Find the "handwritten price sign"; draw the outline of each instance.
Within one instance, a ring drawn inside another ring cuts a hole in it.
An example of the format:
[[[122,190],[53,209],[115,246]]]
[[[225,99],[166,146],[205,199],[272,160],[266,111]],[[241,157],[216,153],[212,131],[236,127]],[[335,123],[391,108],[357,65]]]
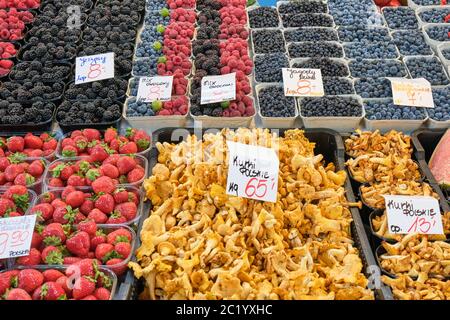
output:
[[[215,76],[207,76],[202,78],[201,85],[201,104],[215,103],[234,100],[236,99],[236,73],[225,74],[227,75]]]
[[[6,218],[0,219],[0,259],[24,256],[28,255],[30,250],[31,242],[36,220],[36,215],[30,215],[26,216]]]
[[[443,234],[442,215],[441,217],[439,203],[436,199],[431,197],[413,196],[384,195],[386,207],[389,231],[393,234],[407,234],[411,233],[430,234]]]
[[[311,69],[289,68],[282,68],[283,80],[284,86],[285,96],[302,97],[300,96],[306,97],[311,96],[315,97],[324,96],[324,91],[322,77],[320,69]]]
[[[420,107],[434,108],[434,103],[431,89],[431,85],[426,79],[422,78],[415,79],[393,78],[388,78],[391,82],[392,91],[393,95],[393,101],[395,105],[411,106]]]
[[[278,185],[279,160],[274,150],[269,148],[262,147],[227,141],[229,153],[229,165],[227,181],[227,194],[241,197],[270,202],[276,202]]]
[[[158,76],[154,77],[141,77],[139,81],[138,91],[137,95],[137,99],[144,102],[163,101],[170,101],[171,99],[173,80],[173,76]]]
[[[113,52],[109,53],[95,55],[80,57],[76,58],[75,80],[75,84],[81,84],[96,81],[112,78],[114,78],[114,53]]]

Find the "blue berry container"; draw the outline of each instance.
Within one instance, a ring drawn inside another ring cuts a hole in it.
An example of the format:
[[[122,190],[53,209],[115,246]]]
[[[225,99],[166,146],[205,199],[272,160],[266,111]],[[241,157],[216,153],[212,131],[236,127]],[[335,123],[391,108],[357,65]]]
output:
[[[414,9],[418,9],[422,7],[432,6],[435,5],[439,5],[441,4],[441,0],[408,0],[407,2],[408,6]]]
[[[448,59],[443,55],[444,50],[446,51],[450,51],[450,43],[443,43],[438,46],[436,51],[437,53],[437,55],[440,59],[443,65],[446,72],[450,79],[450,59]]]
[[[450,5],[446,6],[437,5],[435,6],[426,6],[418,8],[415,12],[419,23],[419,27],[422,27],[428,23],[444,23],[444,18],[442,18],[442,21],[428,21],[424,19],[424,15],[431,13],[429,12],[434,12],[438,13],[444,17],[450,14]]]
[[[430,23],[423,26],[422,30],[426,41],[435,51],[439,45],[443,43],[450,43],[450,38],[448,38],[448,32],[450,32],[450,24],[442,23]],[[445,41],[434,39],[433,38],[430,34],[430,30],[436,28],[445,30],[442,32],[446,32],[447,36],[446,40]]]
[[[250,24],[250,15],[249,15],[251,11],[258,11],[265,7],[262,7],[258,6],[254,5],[254,6],[249,7],[248,6],[246,11],[248,24],[248,28],[251,28],[252,30],[265,29],[268,27],[258,28],[252,27]],[[279,13],[277,9],[276,11],[275,8],[271,8],[275,10],[278,19],[278,25],[276,26],[270,26],[270,28],[277,28],[281,29],[282,27],[281,19]]]
[[[434,129],[445,129],[450,128],[450,107],[446,107],[445,104],[448,106],[450,103],[450,85],[446,86],[436,86],[432,87],[433,96],[435,108],[431,109],[426,109],[429,117],[427,124],[428,127]],[[443,117],[442,121],[436,116],[440,113],[439,117]],[[439,96],[437,92],[440,92]]]

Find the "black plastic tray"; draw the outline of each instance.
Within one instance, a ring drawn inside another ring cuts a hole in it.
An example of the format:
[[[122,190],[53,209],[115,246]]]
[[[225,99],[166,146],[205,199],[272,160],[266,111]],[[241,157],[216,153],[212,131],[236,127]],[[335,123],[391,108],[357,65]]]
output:
[[[337,132],[327,129],[305,129],[305,136],[311,141],[316,143],[315,152],[323,155],[325,161],[335,163],[337,170],[341,170],[345,169],[344,160],[344,147],[342,139]],[[351,227],[352,237],[359,251],[364,267],[363,272],[367,271],[369,266],[377,266],[377,262],[372,250],[360,215],[358,209],[354,208],[350,208],[353,220]],[[118,290],[117,299],[124,300],[137,299],[143,287],[142,281],[138,281],[131,270],[128,270],[124,281]],[[153,143],[158,142],[180,142],[186,137],[186,133],[192,134],[197,133],[194,129],[165,128],[157,130],[153,134]],[[391,290],[386,286],[382,284],[380,289],[375,289],[375,295],[377,299],[392,300],[393,298]],[[152,148],[149,159],[149,173],[157,162],[158,152],[156,148]],[[349,179],[347,179],[345,184],[346,196],[349,202],[354,202],[355,198],[351,186]],[[149,203],[143,210],[147,210],[142,216],[137,230],[141,230],[144,221],[150,213],[151,205]],[[175,141],[171,140],[172,135],[176,130],[180,130],[179,138]],[[212,132],[218,132],[222,129],[203,129],[202,137],[205,131]],[[278,130],[281,137],[288,129],[271,129]],[[141,244],[139,235],[134,250],[136,250]],[[132,261],[136,261],[134,256]],[[369,273],[365,275],[371,276]]]

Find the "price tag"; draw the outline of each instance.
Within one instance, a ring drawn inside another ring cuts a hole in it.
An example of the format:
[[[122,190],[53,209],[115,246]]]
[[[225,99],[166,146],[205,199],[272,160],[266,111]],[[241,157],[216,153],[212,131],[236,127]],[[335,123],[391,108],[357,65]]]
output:
[[[282,68],[283,80],[284,86],[285,96],[302,97],[317,97],[324,96],[324,91],[322,77],[320,69],[311,69],[289,68]]]
[[[234,73],[224,75],[216,76],[206,76],[202,78],[201,87],[201,104],[217,103],[219,102],[235,100],[236,96],[236,74]]]
[[[227,194],[241,197],[270,202],[276,202],[278,185],[279,160],[274,150],[269,148],[262,147],[227,141],[229,153],[229,165],[227,181]]]
[[[384,195],[386,206],[389,232],[393,234],[407,234],[411,233],[430,234],[443,234],[442,216],[440,213],[439,201],[432,197],[414,196]]]
[[[30,251],[31,242],[36,220],[36,215],[26,215],[26,216],[6,218],[0,219],[0,259],[24,256],[28,255]]]
[[[394,104],[398,105],[420,107],[434,108],[434,103],[431,89],[431,85],[426,79],[422,78],[415,79],[395,78],[388,78],[391,82],[392,91]]]
[[[139,83],[137,96],[137,100],[145,102],[162,101],[169,101],[171,100],[173,80],[173,76],[157,76],[155,77],[141,77]]]
[[[76,57],[75,81],[75,85],[80,84],[96,81],[112,78],[114,78],[114,52],[108,53],[88,56],[80,57]]]

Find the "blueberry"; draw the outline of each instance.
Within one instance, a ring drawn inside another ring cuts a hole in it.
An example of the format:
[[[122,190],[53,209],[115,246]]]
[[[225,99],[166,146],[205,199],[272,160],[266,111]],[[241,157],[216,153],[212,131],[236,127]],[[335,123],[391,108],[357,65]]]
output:
[[[165,26],[169,24],[170,20],[170,16],[163,16],[160,11],[147,11],[144,20],[144,25],[147,26],[152,26],[163,25]],[[151,2],[153,1],[149,1],[147,2]]]
[[[344,54],[342,46],[338,43],[328,42],[303,42],[299,43],[292,43],[288,45],[288,51],[291,58],[310,57],[324,57],[343,58]]]
[[[366,112],[366,118],[370,120],[424,120],[426,117],[425,108],[419,108],[406,106],[394,105],[392,100],[382,102],[370,100],[366,100],[364,103],[364,108]]]
[[[325,94],[326,95],[340,95],[355,94],[355,90],[353,84],[353,82],[348,78],[341,77],[339,78],[330,78],[324,77],[323,79],[323,83]]]
[[[293,42],[314,41],[338,41],[338,38],[336,30],[332,28],[310,27],[305,28],[299,28],[291,30],[284,30],[284,35],[287,42]]]
[[[369,59],[394,59],[398,57],[398,53],[395,44],[392,42],[372,43],[356,42],[344,44],[344,49],[346,57],[351,59],[359,57]]]
[[[362,28],[354,27],[340,27],[338,30],[339,39],[343,42],[363,42],[361,41],[368,42],[384,42],[391,41],[392,39],[387,28],[381,27]]]
[[[255,31],[252,31],[252,33],[254,48],[255,53],[266,53],[285,52],[285,44],[282,32],[281,30],[259,30]]]
[[[444,85],[449,84],[449,80],[446,74],[440,61],[437,57],[411,57],[405,62],[408,69],[410,73],[412,78],[424,78],[428,80],[432,85]]]
[[[375,78],[376,77],[403,77],[407,75],[406,69],[402,62],[395,60],[376,60],[357,59],[349,61],[349,65],[350,71],[352,76],[356,78],[365,77]]]
[[[425,39],[421,31],[415,30],[397,30],[393,34],[394,41],[401,54],[406,56],[411,55],[432,55],[433,53],[428,45],[425,41]]]
[[[450,60],[450,48],[445,48],[447,49],[442,49],[441,52],[444,58],[448,60]]]
[[[303,1],[286,3],[282,3],[278,6],[278,10],[281,15],[291,14],[312,13],[327,13],[328,9],[326,4],[321,1],[315,0],[310,0],[306,1]]]
[[[345,77],[349,75],[349,70],[346,63],[344,61],[329,59],[331,58],[313,58],[299,62],[292,63],[292,68],[302,68],[321,69],[322,77]]]
[[[388,79],[384,78],[362,78],[358,79],[355,79],[355,89],[357,94],[364,98],[385,98],[392,97],[391,83]]]
[[[445,41],[449,41],[450,25],[450,24],[446,24],[448,25],[438,25],[432,26],[427,29],[425,29],[429,37],[433,40],[444,42]]]
[[[285,54],[279,53],[269,54],[257,55],[255,58],[255,78],[257,82],[282,82],[282,68],[289,68],[289,63],[288,59]]]
[[[433,88],[432,91],[434,104],[435,108],[428,108],[427,111],[431,119],[438,121],[450,121],[450,87],[446,87],[444,88]]]
[[[295,104],[295,98],[291,97],[285,97],[283,87],[279,86],[268,86],[260,90],[258,94],[258,98],[260,105],[260,109],[262,116],[267,117],[294,117],[296,105]]]
[[[276,8],[266,7],[259,7],[255,9],[248,11],[250,28],[277,28],[280,24],[280,20]]]
[[[423,6],[440,5],[441,5],[442,0],[413,0],[413,1],[416,5]]]
[[[394,29],[418,29],[418,22],[415,13],[414,9],[407,7],[385,7],[383,10],[383,14],[387,22],[389,28]]]
[[[151,58],[139,58],[134,60],[132,72],[133,76],[149,76],[156,75],[157,71],[157,59]]]
[[[420,13],[419,16],[421,20],[427,23],[444,23],[445,21],[445,17],[449,15],[450,13],[450,7],[446,8],[447,7],[443,7],[441,8],[437,8],[427,9],[427,10]]]
[[[362,116],[362,106],[358,100],[352,97],[325,96],[318,98],[306,98],[299,100],[300,106],[301,115],[305,117],[355,117]]]
[[[160,11],[161,9],[165,8],[166,4],[166,1],[164,0],[153,0],[149,1],[146,1],[146,12],[156,11]]]
[[[285,14],[282,18],[283,25],[285,28],[308,27],[334,27],[333,17],[327,14],[317,13],[302,13],[300,14]]]
[[[372,26],[383,26],[384,22],[381,15],[377,13],[377,9],[373,2],[369,0],[369,1],[348,0],[346,1],[342,1],[339,3],[329,3],[330,13],[332,15],[336,25],[343,26],[355,26],[364,27],[369,25]]]

